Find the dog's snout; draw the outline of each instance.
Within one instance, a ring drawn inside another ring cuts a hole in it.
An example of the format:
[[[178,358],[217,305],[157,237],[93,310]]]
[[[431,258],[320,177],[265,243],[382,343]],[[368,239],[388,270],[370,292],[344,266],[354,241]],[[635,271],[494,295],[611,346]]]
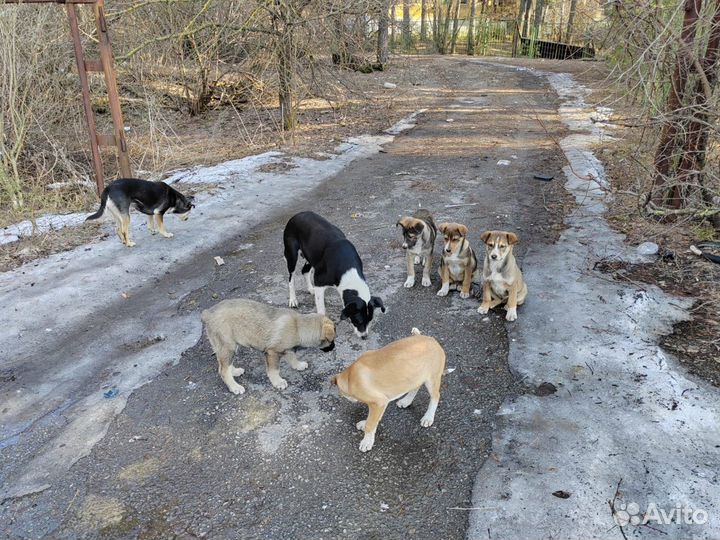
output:
[[[367,333],[361,335],[361,339],[366,340],[368,337]]]
[[[451,253],[451,249],[448,247],[449,248],[445,248],[445,252],[447,253]]]
[[[497,258],[497,254],[491,254],[491,259],[496,260]]]
[[[403,249],[407,249],[408,247],[407,243],[403,243],[402,245]]]

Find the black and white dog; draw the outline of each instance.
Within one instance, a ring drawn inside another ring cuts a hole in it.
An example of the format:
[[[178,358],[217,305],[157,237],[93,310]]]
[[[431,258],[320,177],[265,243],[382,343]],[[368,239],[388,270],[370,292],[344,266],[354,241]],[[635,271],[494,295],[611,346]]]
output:
[[[314,293],[317,313],[325,314],[324,294],[327,287],[335,287],[341,295],[344,305],[340,320],[349,318],[357,335],[365,340],[376,308],[385,313],[385,308],[381,299],[371,295],[363,273],[362,262],[354,246],[345,236],[341,230],[314,212],[307,211],[296,214],[289,220],[284,230],[284,254],[289,274],[289,307],[297,307],[294,274],[298,260],[298,254],[301,253],[307,262],[302,269],[309,291]]]

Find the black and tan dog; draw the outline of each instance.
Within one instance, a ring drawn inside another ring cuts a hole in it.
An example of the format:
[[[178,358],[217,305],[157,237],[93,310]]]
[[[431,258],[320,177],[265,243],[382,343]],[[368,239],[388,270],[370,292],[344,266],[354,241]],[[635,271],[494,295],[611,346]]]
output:
[[[442,288],[437,292],[437,296],[446,296],[451,288],[455,291],[459,289],[461,298],[469,298],[473,279],[479,282],[479,276],[476,256],[467,238],[468,229],[465,225],[454,223],[442,223],[438,227],[444,238],[444,248],[439,273],[442,280]]]
[[[129,232],[130,212],[132,206],[142,213],[147,215],[147,225],[151,234],[158,232],[165,238],[170,238],[174,235],[166,230],[164,224],[164,215],[169,212],[177,214],[183,220],[188,219],[190,210],[194,207],[192,195],[187,197],[163,182],[154,182],[137,179],[118,179],[106,187],[102,193],[100,206],[97,212],[87,217],[86,220],[94,220],[102,216],[107,206],[116,223],[118,237],[128,248],[137,245],[130,238]]]
[[[486,247],[486,253],[483,268],[483,300],[477,312],[484,314],[494,307],[506,301],[506,321],[513,321],[517,320],[517,306],[523,303],[527,294],[527,286],[523,279],[522,273],[516,262],[513,253],[513,247],[519,240],[515,233],[502,231],[486,231],[480,236]]]
[[[426,287],[431,285],[430,273],[432,266],[433,251],[437,234],[437,227],[430,212],[424,209],[419,209],[411,216],[405,216],[398,221],[396,226],[401,226],[403,230],[403,247],[406,251],[407,278],[404,284],[405,288],[412,288],[415,283],[415,273],[414,264],[423,263],[423,269],[422,285]]]

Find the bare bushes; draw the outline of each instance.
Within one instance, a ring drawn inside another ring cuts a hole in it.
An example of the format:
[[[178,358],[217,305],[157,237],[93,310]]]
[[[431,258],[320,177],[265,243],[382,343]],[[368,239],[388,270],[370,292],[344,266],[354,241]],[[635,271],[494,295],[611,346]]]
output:
[[[720,134],[717,129],[720,116],[720,97],[718,93],[718,74],[720,54],[720,0],[689,0],[666,4],[644,0],[639,2],[615,2],[610,13],[614,20],[611,36],[615,49],[616,74],[628,90],[639,114],[624,122],[644,128],[645,140],[654,146],[651,159],[644,160],[645,173],[638,178],[637,191],[640,206],[648,213],[663,217],[689,216],[713,219],[717,227],[720,223]]]

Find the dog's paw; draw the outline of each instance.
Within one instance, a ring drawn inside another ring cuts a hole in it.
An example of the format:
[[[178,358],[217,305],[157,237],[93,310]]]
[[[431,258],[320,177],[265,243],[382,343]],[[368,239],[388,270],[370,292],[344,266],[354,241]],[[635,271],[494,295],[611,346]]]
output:
[[[288,302],[288,306],[291,308],[297,308],[298,306],[298,302],[296,298],[290,298]]]
[[[469,298],[471,293],[462,291],[460,293],[460,298],[465,299]]]
[[[136,246],[136,243],[133,241],[128,241],[126,244],[127,247],[132,247]]]
[[[487,314],[489,310],[489,306],[484,304],[482,304],[477,308],[478,313],[485,314]]]
[[[374,434],[366,434],[360,443],[359,448],[361,452],[366,452],[370,451],[373,447],[374,443]]]
[[[235,377],[239,376],[244,374],[245,371],[244,368],[240,367],[232,367],[231,370],[232,376]]]
[[[174,236],[173,233],[168,232],[162,233],[162,232],[160,233],[163,237],[168,239],[173,237]]]
[[[420,256],[415,256],[414,259],[414,264],[417,265],[421,263],[421,260]]]
[[[508,308],[507,311],[506,316],[506,320],[511,322],[516,320],[517,318],[517,308]]]
[[[411,288],[414,286],[415,282],[415,277],[413,276],[408,276],[405,282],[404,283],[404,287],[407,288]]]
[[[438,296],[442,297],[447,296],[449,289],[444,287],[437,292],[437,296]]]
[[[357,422],[355,428],[361,431],[365,431],[364,430],[366,424],[366,420],[362,420],[362,421]]]
[[[240,385],[236,383],[233,385],[228,385],[228,388],[233,394],[238,395],[242,394],[245,392],[245,388],[241,385]]]
[[[288,384],[286,380],[280,377],[279,377],[275,380],[271,381],[273,386],[279,390],[283,390],[287,388]]]
[[[421,426],[424,427],[431,427],[434,421],[434,415],[431,416],[426,414],[422,417],[421,422]]]
[[[308,363],[304,361],[298,361],[292,366],[295,370],[299,371],[303,371],[307,369],[308,367]]]
[[[405,408],[409,407],[412,403],[413,399],[407,399],[407,396],[402,399],[398,400],[396,403],[397,407],[401,408]]]
[[[428,287],[431,285],[431,281],[430,277],[424,276],[422,279],[422,286],[427,287]]]
[[[152,228],[148,228],[149,233],[152,235],[156,235],[158,231],[157,230]]]

